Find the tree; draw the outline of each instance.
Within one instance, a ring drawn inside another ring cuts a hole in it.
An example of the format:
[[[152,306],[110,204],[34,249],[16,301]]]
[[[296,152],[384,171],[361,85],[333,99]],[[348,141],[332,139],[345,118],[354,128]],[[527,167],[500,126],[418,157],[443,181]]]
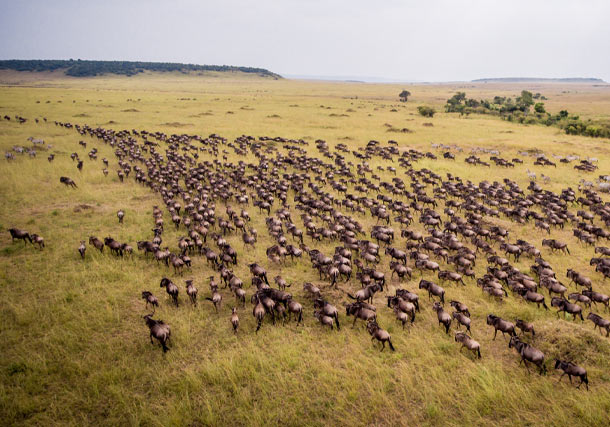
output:
[[[409,91],[405,90],[403,90],[399,95],[400,101],[403,102],[407,102],[408,98],[411,94]]]
[[[517,98],[517,103],[519,110],[525,112],[529,111],[530,106],[534,104],[533,97],[532,93],[528,91],[524,90],[521,92],[521,96]]]
[[[465,92],[457,92],[454,96],[446,102],[452,105],[456,105],[459,104],[466,99],[466,95]]]
[[[534,109],[536,113],[543,114],[547,111],[545,111],[544,103],[540,102],[535,104]]]
[[[419,106],[418,109],[419,114],[425,117],[433,117],[436,112],[434,108],[426,106]]]
[[[495,96],[493,100],[493,103],[497,105],[501,105],[502,104],[506,101],[506,97],[496,96]]]

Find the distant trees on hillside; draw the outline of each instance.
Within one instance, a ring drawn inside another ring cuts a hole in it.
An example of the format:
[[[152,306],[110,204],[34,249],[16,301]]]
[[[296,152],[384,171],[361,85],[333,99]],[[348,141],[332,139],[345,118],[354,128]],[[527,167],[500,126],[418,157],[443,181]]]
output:
[[[184,73],[202,71],[231,72],[239,72],[257,74],[265,77],[282,78],[278,75],[262,68],[210,65],[205,65],[174,63],[148,62],[118,61],[107,61],[75,60],[0,60],[0,69],[7,69],[19,71],[34,71],[38,72],[47,71],[65,70],[66,75],[78,77],[86,77],[107,74],[114,74],[131,76],[145,71],[166,72],[180,72]]]

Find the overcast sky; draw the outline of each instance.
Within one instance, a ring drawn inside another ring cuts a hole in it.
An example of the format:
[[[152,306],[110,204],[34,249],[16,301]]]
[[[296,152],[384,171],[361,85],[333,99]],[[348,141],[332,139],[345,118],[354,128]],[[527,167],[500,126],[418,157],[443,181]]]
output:
[[[448,81],[492,77],[520,76],[547,77],[598,77],[610,82],[610,0],[437,0],[300,0],[98,0],[0,0],[0,59],[66,59],[135,60],[237,65],[262,67],[281,74],[296,75],[380,77],[405,81]]]

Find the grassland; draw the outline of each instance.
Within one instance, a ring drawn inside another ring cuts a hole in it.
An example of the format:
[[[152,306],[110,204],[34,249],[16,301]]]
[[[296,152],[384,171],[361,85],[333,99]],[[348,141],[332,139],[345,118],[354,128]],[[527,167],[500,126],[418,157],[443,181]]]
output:
[[[565,108],[584,117],[607,118],[610,114],[610,88],[579,85],[448,84],[408,86],[413,95],[408,103],[396,102],[402,86],[371,84],[263,80],[244,76],[212,74],[202,79],[175,74],[81,79],[0,72],[0,114],[27,116],[28,123],[0,120],[0,148],[4,151],[15,145],[28,145],[27,136],[44,138],[57,158],[49,164],[43,151],[34,159],[19,155],[14,162],[0,161],[0,228],[19,227],[44,235],[47,246],[42,252],[15,242],[3,231],[0,235],[0,417],[5,425],[348,425],[532,425],[607,425],[610,408],[610,340],[593,331],[592,323],[575,322],[538,309],[512,296],[501,304],[489,299],[471,281],[465,288],[447,285],[447,296],[467,303],[473,313],[473,337],[482,344],[483,359],[475,361],[441,330],[424,294],[422,311],[410,332],[403,331],[378,295],[379,323],[391,333],[397,352],[379,352],[362,326],[351,330],[343,311],[341,332],[324,330],[312,317],[313,308],[300,289],[304,280],[322,284],[324,296],[341,308],[347,290],[356,290],[357,282],[341,283],[339,290],[327,290],[306,261],[279,266],[267,263],[264,249],[272,243],[265,230],[264,217],[249,208],[260,237],[256,251],[244,251],[238,235],[227,238],[239,251],[238,277],[248,280],[247,262],[262,261],[271,277],[281,273],[293,286],[289,289],[305,306],[305,327],[265,325],[256,335],[250,306],[239,311],[243,329],[237,337],[232,335],[228,318],[234,299],[224,290],[225,305],[217,316],[210,305],[172,307],[157,284],[164,275],[175,279],[185,303],[183,280],[192,276],[203,297],[209,293],[204,279],[212,273],[201,259],[195,259],[192,271],[180,277],[138,254],[124,260],[89,249],[83,262],[76,251],[79,241],[94,235],[132,242],[151,236],[152,206],[163,203],[159,197],[130,178],[121,184],[116,175],[117,163],[111,147],[53,124],[54,120],[105,127],[206,135],[215,132],[231,140],[241,134],[307,139],[311,155],[317,155],[313,141],[319,138],[360,148],[370,140],[397,140],[400,148],[430,149],[430,143],[456,144],[467,151],[475,147],[497,148],[508,159],[519,150],[541,150],[549,155],[581,154],[599,158],[600,173],[610,173],[610,146],[607,140],[565,135],[555,128],[518,125],[490,117],[438,114],[432,119],[417,116],[417,105],[441,106],[458,89],[476,98],[513,95],[525,88],[548,96],[547,111],[555,112]],[[534,342],[549,358],[569,358],[588,369],[592,391],[577,390],[555,373],[545,377],[527,374],[502,338],[495,339],[484,319],[488,313],[534,321],[538,331]],[[575,171],[570,164],[538,170],[531,159],[511,170],[468,166],[460,153],[457,160],[423,160],[415,164],[442,174],[449,172],[471,181],[513,179],[526,188],[526,168],[549,175],[551,182],[542,186],[556,192],[592,175]],[[565,282],[565,269],[572,267],[594,279],[596,289],[610,294],[610,287],[587,263],[594,249],[580,245],[567,228],[552,235],[569,243],[571,257],[542,252]],[[139,293],[147,288],[160,297],[159,316],[172,326],[173,346],[166,355],[148,342],[148,332],[141,317],[146,312]],[[539,246],[544,234],[501,218],[492,221],[511,230],[511,240],[522,237]],[[109,177],[103,177],[101,161],[89,161],[85,153],[94,146],[111,161]],[[167,228],[164,239],[174,249],[184,231]],[[86,163],[80,174],[68,155],[76,150]],[[59,185],[61,175],[73,177],[79,187],[76,191]],[[419,276],[407,283],[390,282],[389,294],[397,287],[416,288]],[[119,227],[115,213],[120,207],[126,211],[125,223]],[[523,257],[517,266],[527,271],[532,261]],[[369,229],[372,217],[355,215]],[[329,252],[334,243],[314,245]],[[485,263],[478,263],[477,275],[483,275]],[[373,159],[372,168],[388,163]],[[88,143],[87,150],[77,144],[82,138]],[[49,121],[36,124],[33,119],[44,117]],[[408,128],[410,133],[387,131]]]

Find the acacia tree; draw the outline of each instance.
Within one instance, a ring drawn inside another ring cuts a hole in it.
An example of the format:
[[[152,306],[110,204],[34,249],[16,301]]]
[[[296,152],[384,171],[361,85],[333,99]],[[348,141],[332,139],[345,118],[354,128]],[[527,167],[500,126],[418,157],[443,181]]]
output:
[[[407,102],[408,98],[411,94],[409,91],[405,90],[403,90],[399,95],[400,101],[403,102]]]

